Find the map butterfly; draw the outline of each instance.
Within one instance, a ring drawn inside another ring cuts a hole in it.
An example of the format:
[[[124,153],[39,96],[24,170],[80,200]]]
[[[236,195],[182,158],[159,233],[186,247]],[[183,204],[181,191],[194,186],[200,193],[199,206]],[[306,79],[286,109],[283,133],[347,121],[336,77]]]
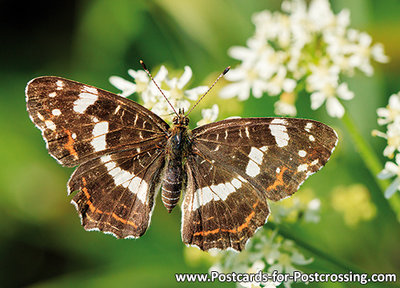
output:
[[[192,130],[188,128],[189,118],[180,110],[170,126],[157,115],[131,100],[91,86],[58,77],[46,76],[32,79],[26,87],[27,109],[31,119],[41,131],[49,152],[61,165],[69,167],[77,166],[68,183],[68,194],[78,191],[72,200],[81,218],[81,223],[86,230],[99,230],[119,238],[137,238],[143,235],[148,228],[157,193],[161,190],[161,200],[169,213],[176,206],[183,191],[181,236],[184,244],[197,246],[203,250],[214,248],[242,250],[255,231],[266,223],[269,213],[268,200],[278,201],[295,193],[306,178],[323,167],[333,151],[338,139],[334,130],[326,125],[313,120],[290,118],[248,118],[228,119],[201,126]]]

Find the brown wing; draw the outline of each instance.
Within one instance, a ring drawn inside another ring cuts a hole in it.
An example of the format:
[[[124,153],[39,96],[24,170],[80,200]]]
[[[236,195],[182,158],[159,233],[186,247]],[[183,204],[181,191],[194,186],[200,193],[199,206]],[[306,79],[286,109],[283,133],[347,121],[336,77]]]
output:
[[[217,122],[197,128],[193,130],[193,150],[216,162],[216,165],[221,165],[245,178],[261,193],[265,194],[268,199],[279,200],[291,195],[296,192],[305,179],[323,167],[328,160],[336,145],[338,139],[335,131],[327,125],[312,120],[291,118],[244,118],[242,119],[231,119]]]
[[[42,132],[50,154],[60,163],[65,166],[79,166],[72,175],[68,185],[69,193],[79,190],[72,201],[81,217],[82,224],[86,230],[100,230],[120,238],[141,236],[146,230],[149,224],[152,210],[154,206],[154,198],[160,183],[160,175],[164,166],[164,149],[168,135],[169,125],[152,112],[130,100],[100,89],[77,82],[57,77],[40,77],[29,82],[26,89],[27,107],[31,119]]]
[[[221,166],[217,165],[211,160],[199,155],[193,154],[188,157],[186,166],[187,176],[187,187],[182,208],[182,239],[185,244],[198,246],[201,250],[207,250],[213,248],[225,249],[232,248],[239,251],[244,249],[246,242],[254,233],[257,228],[263,225],[266,221],[269,211],[266,197],[258,192],[249,182],[236,173],[229,171]]]
[[[205,250],[212,248],[225,248],[230,247],[240,251],[256,229],[264,224],[269,212],[266,199],[279,200],[293,194],[308,176],[322,168],[328,160],[337,142],[337,136],[333,129],[317,121],[303,119],[281,118],[245,118],[243,119],[230,119],[202,126],[193,130],[192,137],[192,155],[188,157],[187,173],[188,177],[188,186],[184,200],[182,238],[186,244],[196,245]],[[205,197],[206,201],[200,201],[201,197]],[[226,183],[221,188],[221,183]]]
[[[112,93],[87,85],[58,77],[45,77],[34,78],[27,84],[26,91],[27,109],[31,119],[42,132],[50,154],[62,165],[72,167],[105,154],[127,149],[140,147],[146,141],[158,141],[163,142],[169,127],[167,123],[150,111],[135,102]]]
[[[144,234],[149,225],[152,212],[155,202],[155,197],[160,187],[160,179],[164,165],[164,153],[153,146],[142,147],[140,152],[126,151],[100,157],[89,161],[81,165],[75,170],[68,183],[69,191],[81,190],[74,197],[70,203],[74,204],[81,218],[82,224],[86,230],[98,230],[112,234],[118,238],[137,238]]]

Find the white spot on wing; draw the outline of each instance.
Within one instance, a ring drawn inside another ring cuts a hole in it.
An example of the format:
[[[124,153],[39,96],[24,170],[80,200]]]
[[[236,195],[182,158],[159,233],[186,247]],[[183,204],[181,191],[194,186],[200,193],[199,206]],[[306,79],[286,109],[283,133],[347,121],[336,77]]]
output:
[[[279,174],[281,170],[279,167],[277,168],[276,169],[276,173]]]
[[[96,152],[99,151],[106,149],[106,133],[108,132],[108,128],[109,126],[108,122],[103,121],[96,124],[93,128],[92,134],[94,138],[91,142],[91,144]]]
[[[122,106],[118,105],[115,110],[114,113],[115,114],[117,114],[121,107]]]
[[[74,139],[76,139],[77,136],[76,133],[72,133],[71,137]]]
[[[245,131],[247,138],[250,138],[249,130],[247,126],[245,127]]]
[[[315,142],[315,137],[312,135],[310,135],[309,138],[309,140],[313,142],[314,140]]]
[[[263,152],[262,152],[258,149],[254,147],[252,147],[250,152],[248,156],[248,157],[259,165],[263,164],[262,163],[263,156]]]
[[[54,116],[58,116],[61,115],[61,111],[58,109],[54,109],[53,108],[52,113]]]
[[[250,160],[246,168],[246,174],[252,177],[253,177],[257,176],[260,172],[260,168],[254,161]]]
[[[319,160],[320,159],[317,159],[313,161],[312,160],[311,165],[315,165],[318,164]]]
[[[82,90],[82,91],[86,92],[84,91],[94,94],[98,94],[98,90],[94,87],[84,86]]]
[[[56,92],[51,92],[51,94],[50,92],[48,96],[52,98],[56,96]]]
[[[42,121],[43,121],[46,119],[42,116],[44,115],[41,115],[38,111],[37,113],[37,117]]]
[[[241,182],[235,178],[232,182],[222,183],[216,185],[212,185],[208,187],[204,187],[196,190],[194,197],[193,202],[192,210],[195,210],[211,201],[226,200],[231,193],[235,192],[237,188],[241,187]],[[238,187],[234,188],[236,184]]]
[[[84,113],[88,107],[92,105],[97,101],[98,97],[97,95],[90,93],[83,92],[78,95],[80,97],[72,104],[74,105],[73,110],[78,113]]]
[[[302,164],[298,166],[297,172],[302,172],[307,171],[308,167],[308,165],[306,164]]]
[[[303,150],[300,150],[298,153],[299,156],[301,157],[305,157],[307,154],[307,152]]]
[[[56,83],[57,88],[55,89],[59,90],[62,90],[64,86],[64,82],[62,80],[58,80]]]
[[[108,174],[113,178],[114,182],[117,186],[121,185],[126,188],[127,188],[144,204],[148,204],[147,194],[148,188],[148,184],[142,179],[133,174],[128,171],[122,169],[116,165],[116,164],[112,159],[110,155],[105,155],[100,158],[104,164],[108,171]],[[98,124],[103,123],[102,121]]]
[[[273,135],[278,146],[279,147],[283,147],[288,145],[289,137],[288,133],[286,132],[287,130],[285,126],[281,125],[270,124],[269,127],[272,135]],[[277,120],[282,120],[280,119],[274,119]]]
[[[309,122],[308,122],[305,127],[305,130],[310,133],[310,129],[313,127],[313,123]]]
[[[56,130],[56,126],[53,121],[49,120],[45,120],[45,124],[47,128],[53,130],[53,131]]]
[[[241,181],[235,178],[235,180],[234,178],[231,182],[234,187],[238,189],[241,188],[242,184],[241,185]]]
[[[287,123],[288,122],[284,119],[278,118],[274,119],[271,121],[271,124],[282,124],[286,125]]]
[[[266,152],[268,150],[268,146],[263,146],[259,148],[261,151]]]

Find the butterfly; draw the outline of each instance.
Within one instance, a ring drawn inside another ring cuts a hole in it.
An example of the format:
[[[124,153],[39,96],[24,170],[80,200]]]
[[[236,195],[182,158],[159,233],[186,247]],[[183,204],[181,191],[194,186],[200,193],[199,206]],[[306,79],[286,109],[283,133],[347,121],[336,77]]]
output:
[[[75,205],[84,229],[102,231],[118,238],[140,238],[148,228],[158,192],[161,191],[161,199],[168,212],[173,211],[183,193],[181,237],[184,243],[205,250],[213,248],[243,250],[247,242],[257,229],[265,224],[270,213],[268,200],[276,201],[294,194],[306,178],[322,168],[329,159],[338,139],[336,132],[328,126],[313,120],[290,118],[240,118],[224,120],[201,126],[192,130],[188,129],[189,119],[182,109],[177,112],[171,126],[154,113],[131,100],[92,86],[58,77],[46,76],[32,79],[26,87],[27,110],[32,121],[41,131],[49,152],[61,165],[76,168],[68,182],[68,194],[75,193],[71,203]]]

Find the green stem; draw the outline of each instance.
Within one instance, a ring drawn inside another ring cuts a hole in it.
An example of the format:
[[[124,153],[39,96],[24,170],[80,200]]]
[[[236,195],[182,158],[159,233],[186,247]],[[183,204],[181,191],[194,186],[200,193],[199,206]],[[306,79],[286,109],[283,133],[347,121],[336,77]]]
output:
[[[378,173],[382,171],[383,167],[379,159],[372,148],[369,144],[363,137],[357,128],[354,122],[346,112],[341,120],[345,125],[357,149],[360,154],[363,161],[375,180],[375,181],[383,194],[390,184],[388,180],[381,180],[377,178]],[[400,222],[400,193],[396,193],[389,199],[387,199],[389,204],[396,215],[398,221]],[[380,197],[384,197],[381,193]]]
[[[278,225],[272,222],[268,222],[265,226],[273,230],[276,230],[278,234],[287,239],[293,240],[296,244],[298,246],[310,252],[320,258],[323,259],[341,269],[341,271],[346,272],[351,271],[357,273],[361,273],[360,269],[353,267],[349,264],[343,261],[338,259],[331,255],[309,244],[303,240],[298,238],[289,232],[290,229],[284,228],[284,225],[280,224]]]

